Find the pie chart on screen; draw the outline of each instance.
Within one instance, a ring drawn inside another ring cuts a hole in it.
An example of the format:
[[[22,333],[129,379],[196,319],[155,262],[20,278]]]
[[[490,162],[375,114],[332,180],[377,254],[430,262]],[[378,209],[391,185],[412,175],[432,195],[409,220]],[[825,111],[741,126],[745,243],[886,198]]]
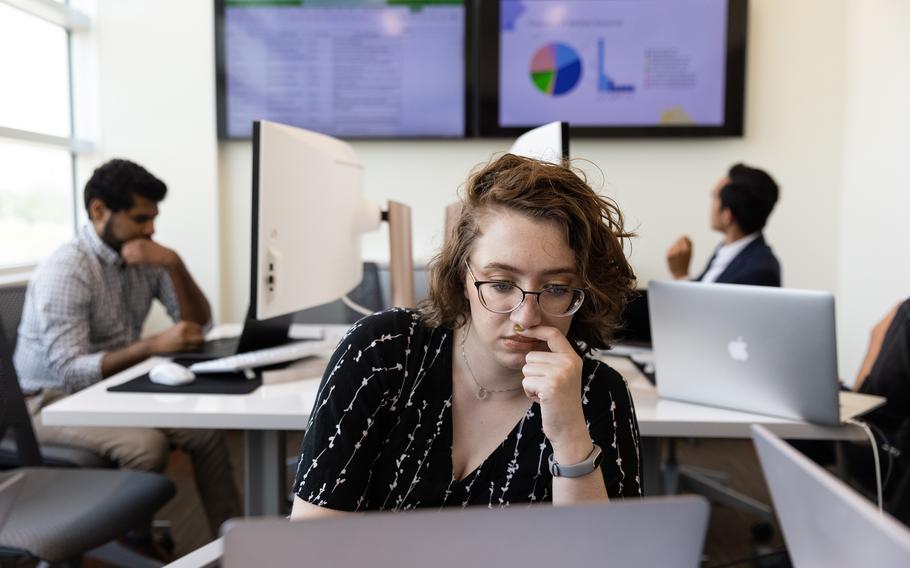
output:
[[[555,42],[544,45],[537,50],[532,58],[530,71],[531,79],[536,88],[546,95],[555,96],[563,95],[571,91],[580,81],[582,69],[581,60],[577,52],[567,44]]]

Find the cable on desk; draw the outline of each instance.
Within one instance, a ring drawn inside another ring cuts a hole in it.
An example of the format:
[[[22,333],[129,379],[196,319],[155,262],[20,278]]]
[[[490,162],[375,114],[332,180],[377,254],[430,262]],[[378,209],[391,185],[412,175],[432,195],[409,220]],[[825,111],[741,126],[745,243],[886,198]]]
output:
[[[874,435],[869,427],[865,422],[854,419],[849,419],[848,423],[861,427],[866,433],[869,438],[873,450],[874,464],[876,477],[877,501],[879,513],[883,515],[883,495],[881,469],[877,442]]]

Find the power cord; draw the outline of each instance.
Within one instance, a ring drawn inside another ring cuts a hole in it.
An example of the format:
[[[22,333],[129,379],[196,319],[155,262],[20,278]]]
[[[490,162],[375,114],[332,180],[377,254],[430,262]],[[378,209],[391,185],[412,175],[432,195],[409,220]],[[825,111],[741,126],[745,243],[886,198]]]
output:
[[[341,297],[341,301],[348,307],[354,311],[366,316],[372,315],[376,312],[357,303],[352,300],[346,295]]]
[[[877,439],[881,440],[879,447],[883,452],[886,459],[882,485],[883,491],[888,489],[894,469],[895,460],[903,454],[900,449],[892,445],[887,435],[879,428],[875,425],[867,422],[866,424],[871,428]]]
[[[883,515],[883,496],[881,468],[878,449],[878,445],[874,435],[869,427],[865,422],[854,419],[849,419],[848,423],[862,428],[866,433],[869,438],[873,452],[876,479],[877,501],[879,513]]]

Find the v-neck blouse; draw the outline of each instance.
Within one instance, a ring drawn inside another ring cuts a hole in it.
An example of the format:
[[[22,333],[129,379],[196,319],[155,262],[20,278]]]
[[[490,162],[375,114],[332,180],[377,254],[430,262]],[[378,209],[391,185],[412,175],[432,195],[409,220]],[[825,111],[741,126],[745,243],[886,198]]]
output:
[[[359,320],[339,343],[323,377],[303,442],[294,485],[295,494],[311,504],[338,510],[408,510],[413,508],[482,505],[499,508],[514,504],[552,501],[552,481],[547,460],[553,451],[542,430],[539,404],[535,403],[480,466],[460,480],[454,478],[452,463],[452,329],[426,327],[415,310],[393,309]],[[610,498],[641,496],[639,433],[631,395],[622,376],[602,362],[587,357],[583,360],[581,401],[591,439],[603,449],[602,472]]]

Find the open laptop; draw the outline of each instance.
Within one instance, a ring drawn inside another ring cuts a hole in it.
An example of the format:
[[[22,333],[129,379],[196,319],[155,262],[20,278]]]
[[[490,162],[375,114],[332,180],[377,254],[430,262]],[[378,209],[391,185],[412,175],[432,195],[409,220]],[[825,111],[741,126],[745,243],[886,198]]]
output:
[[[587,568],[591,566],[696,568],[700,563],[709,510],[706,499],[696,496],[686,496],[555,507],[548,504],[491,511],[485,508],[401,513],[369,513],[299,522],[271,519],[230,522],[224,538],[223,568],[233,568],[264,565],[273,566],[365,567],[374,566],[457,568],[480,566],[539,568]]]
[[[756,286],[686,282],[652,281],[649,286],[649,304],[658,393],[660,397],[836,426],[881,404],[881,397],[850,397],[853,402],[861,402],[850,408],[840,409],[836,348],[834,298],[830,293]]]
[[[880,514],[876,506],[762,426],[752,425],[752,435],[793,565],[802,568],[842,566],[874,566],[878,568],[905,568],[910,566],[910,530],[887,514]]]

